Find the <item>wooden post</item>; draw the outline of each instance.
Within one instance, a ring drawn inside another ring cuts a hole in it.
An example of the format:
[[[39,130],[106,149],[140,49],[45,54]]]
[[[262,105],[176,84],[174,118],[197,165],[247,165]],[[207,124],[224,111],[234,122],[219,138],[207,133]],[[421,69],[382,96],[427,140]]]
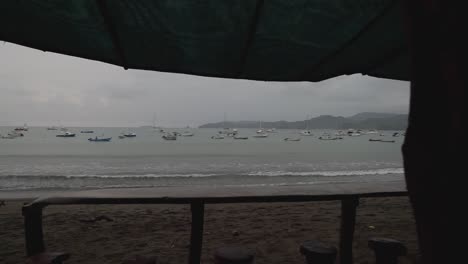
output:
[[[341,201],[342,204],[341,209],[341,219],[340,242],[340,264],[353,264],[353,256],[352,251],[354,230],[355,226],[356,210],[357,205],[358,207],[359,199],[356,197],[352,197],[350,198],[346,198]]]
[[[25,236],[26,252],[28,257],[41,253],[45,251],[43,236],[42,223],[42,207],[23,207],[23,213],[25,229]]]
[[[468,140],[466,136],[468,116],[466,105],[468,81],[468,54],[466,33],[468,29],[468,17],[466,13],[466,1],[423,0],[404,1],[408,4],[408,20],[411,52],[411,89],[409,122],[403,149],[403,156],[407,189],[410,197],[417,226],[419,247],[423,264],[457,263],[466,258],[465,244],[454,242],[466,238],[465,233],[461,231],[465,225],[464,210],[466,206],[465,173],[467,159],[465,153]],[[437,120],[437,127],[444,127],[437,134],[437,138],[426,132],[434,130],[434,120]]]
[[[191,231],[191,241],[190,245],[189,264],[200,264],[201,258],[201,254],[203,238],[204,211],[204,203],[201,201],[196,201],[191,203],[191,212],[192,216]]]

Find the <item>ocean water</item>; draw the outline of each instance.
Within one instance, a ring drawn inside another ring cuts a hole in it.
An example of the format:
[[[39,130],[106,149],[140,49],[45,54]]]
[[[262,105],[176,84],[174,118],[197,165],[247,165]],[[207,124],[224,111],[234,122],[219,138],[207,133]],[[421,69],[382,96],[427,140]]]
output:
[[[393,131],[381,131],[377,134],[367,134],[357,137],[344,136],[344,140],[324,141],[317,138],[326,132],[336,133],[332,130],[312,130],[314,136],[302,136],[299,142],[284,141],[284,137],[300,137],[297,130],[278,130],[267,138],[252,138],[256,129],[239,129],[239,135],[248,136],[249,140],[235,140],[229,137],[221,140],[210,139],[219,129],[189,129],[196,134],[192,137],[180,137],[175,141],[167,141],[162,138],[163,134],[148,127],[132,128],[70,128],[78,135],[74,138],[59,138],[55,136],[61,131],[50,131],[42,127],[31,127],[24,137],[12,139],[0,139],[0,191],[31,190],[59,190],[101,188],[177,186],[262,186],[302,185],[341,182],[375,182],[402,181],[403,175],[401,147],[404,137],[392,137]],[[87,138],[102,135],[112,138],[111,142],[89,142]],[[138,137],[119,139],[120,132],[134,131]],[[394,140],[396,143],[370,142],[370,138]],[[6,135],[12,128],[0,127],[0,134]],[[95,134],[81,134],[80,130],[94,130]],[[165,130],[182,132],[187,129],[167,129]]]

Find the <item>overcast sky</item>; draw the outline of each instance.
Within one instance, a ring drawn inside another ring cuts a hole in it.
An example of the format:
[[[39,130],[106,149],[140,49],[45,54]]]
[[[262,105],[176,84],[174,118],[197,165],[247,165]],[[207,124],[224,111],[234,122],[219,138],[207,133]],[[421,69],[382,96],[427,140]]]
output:
[[[21,125],[26,122],[30,126],[49,126],[53,125],[76,126],[130,126],[151,125],[154,113],[159,126],[196,126],[209,122],[222,121],[224,111],[229,121],[242,120],[261,120],[266,121],[285,120],[292,121],[305,119],[307,115],[316,116],[324,114],[347,116],[366,111],[381,112],[407,113],[409,100],[409,83],[375,78],[358,75],[343,76],[317,83],[303,82],[288,83],[233,80],[134,70],[129,70],[103,63],[40,51],[2,42],[0,46],[0,126]]]

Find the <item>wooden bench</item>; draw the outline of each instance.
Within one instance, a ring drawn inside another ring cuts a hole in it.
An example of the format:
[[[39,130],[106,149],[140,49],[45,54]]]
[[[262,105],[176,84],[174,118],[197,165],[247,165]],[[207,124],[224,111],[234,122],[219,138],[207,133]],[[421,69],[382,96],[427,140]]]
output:
[[[321,186],[311,186],[292,189],[288,188],[274,191],[274,195],[263,189],[256,190],[241,188],[235,190],[223,188],[207,190],[202,188],[194,188],[185,192],[185,195],[174,195],[174,188],[147,188],[138,189],[133,192],[126,190],[116,190],[108,192],[104,197],[101,191],[91,192],[79,192],[67,197],[45,198],[38,199],[29,204],[23,205],[23,214],[24,218],[27,256],[33,256],[46,251],[44,242],[42,224],[42,211],[46,206],[58,205],[88,204],[92,205],[105,204],[190,204],[192,217],[189,256],[188,264],[199,264],[201,259],[202,242],[203,238],[204,210],[205,204],[238,203],[274,203],[297,202],[330,201],[341,201],[341,228],[340,233],[339,256],[341,264],[353,264],[352,248],[356,210],[360,198],[407,196],[407,192],[401,186],[385,191],[365,191],[369,190],[376,190],[375,185],[371,188],[351,186],[336,184],[332,189]],[[341,192],[334,195],[333,192]]]

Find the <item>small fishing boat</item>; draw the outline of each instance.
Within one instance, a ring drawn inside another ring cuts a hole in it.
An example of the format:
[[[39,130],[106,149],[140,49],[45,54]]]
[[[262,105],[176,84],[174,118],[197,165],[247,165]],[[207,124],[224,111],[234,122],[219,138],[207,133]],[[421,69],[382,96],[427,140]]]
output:
[[[224,139],[225,137],[221,134],[216,134],[216,135],[211,137],[211,139]]]
[[[12,139],[20,137],[23,137],[24,135],[24,134],[16,130],[14,130],[10,132],[6,135],[0,135],[1,138],[6,139]]]
[[[228,133],[227,134],[228,137],[234,137],[238,134],[237,130],[234,129],[232,132]]]
[[[177,139],[177,135],[173,133],[167,133],[163,135],[162,138],[166,140],[175,140]]]
[[[234,135],[233,138],[237,140],[246,140],[249,138],[247,137],[246,137]]]
[[[302,139],[298,137],[299,138],[284,138],[284,141],[299,141]]]
[[[190,137],[194,136],[194,133],[189,131],[186,131],[180,134],[180,135],[184,137]]]
[[[122,139],[127,138],[122,134],[117,137],[120,139]]]
[[[361,133],[360,133],[356,131],[348,131],[347,135],[353,137],[361,136]]]
[[[95,142],[110,142],[112,138],[113,137],[105,138],[100,138],[96,136],[95,138],[88,138],[88,141]]]
[[[51,127],[47,127],[47,130],[51,131],[52,130],[57,130],[60,128],[53,126]]]
[[[369,139],[369,141],[374,142],[380,142],[391,143],[395,143],[395,140],[391,140],[377,139]]]
[[[84,130],[80,131],[80,133],[94,133],[94,131],[92,130]]]
[[[259,133],[253,136],[255,138],[266,138],[270,135],[268,133],[262,132],[264,133],[260,133],[256,132]]]
[[[19,137],[23,137],[25,135],[19,132],[14,130],[15,131],[10,132],[6,135],[0,135],[1,138],[4,139],[14,139]]]
[[[128,132],[123,134],[124,137],[129,137],[127,138],[132,137],[136,137],[136,134],[132,132]]]
[[[266,132],[271,133],[276,133],[277,132],[275,128],[271,128],[266,130],[268,131]]]
[[[344,131],[340,130],[333,135],[340,137],[341,136],[345,136],[346,134]]]
[[[28,131],[28,128],[26,124],[25,123],[23,127],[18,127],[13,130],[17,131]]]
[[[15,138],[19,137],[23,137],[24,135],[23,133],[15,130],[12,131],[8,133],[8,136],[11,137]]]
[[[321,136],[320,135],[319,140],[339,140],[343,139],[342,137],[338,137],[326,136]]]
[[[222,134],[229,136],[229,137],[233,137],[238,134],[238,130],[236,129],[225,128],[217,133]]]
[[[56,137],[75,137],[76,135],[77,134],[67,131],[64,132],[64,133],[56,135]]]

